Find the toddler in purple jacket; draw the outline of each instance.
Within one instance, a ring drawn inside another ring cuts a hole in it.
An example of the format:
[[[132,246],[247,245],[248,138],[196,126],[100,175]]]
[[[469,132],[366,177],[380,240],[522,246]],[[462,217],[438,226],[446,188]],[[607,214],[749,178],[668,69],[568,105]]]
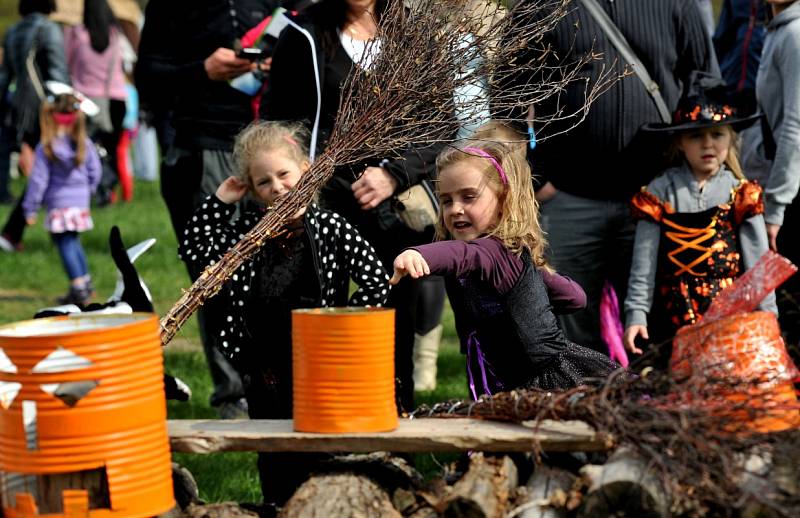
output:
[[[60,94],[43,103],[40,116],[41,139],[35,150],[35,158],[22,206],[28,226],[36,223],[39,206],[46,205],[47,215],[44,224],[57,248],[70,282],[69,292],[59,299],[59,303],[85,305],[90,301],[94,293],[85,253],[80,242],[79,233],[92,229],[93,224],[89,210],[91,196],[99,184],[102,168],[98,154],[86,132],[86,118],[80,107],[91,102],[76,92]]]

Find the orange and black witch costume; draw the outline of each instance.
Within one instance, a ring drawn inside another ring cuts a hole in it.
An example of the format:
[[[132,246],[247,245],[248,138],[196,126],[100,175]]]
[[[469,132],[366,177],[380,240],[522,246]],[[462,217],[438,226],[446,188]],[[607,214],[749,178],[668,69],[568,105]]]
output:
[[[764,212],[762,189],[754,182],[742,181],[731,192],[730,201],[699,212],[676,212],[668,202],[662,201],[644,188],[634,196],[632,203],[634,218],[650,220],[660,226],[655,289],[653,295],[653,309],[647,319],[651,338],[669,338],[682,326],[696,322],[706,310],[718,292],[730,286],[735,278],[743,272],[738,231],[743,220]]]

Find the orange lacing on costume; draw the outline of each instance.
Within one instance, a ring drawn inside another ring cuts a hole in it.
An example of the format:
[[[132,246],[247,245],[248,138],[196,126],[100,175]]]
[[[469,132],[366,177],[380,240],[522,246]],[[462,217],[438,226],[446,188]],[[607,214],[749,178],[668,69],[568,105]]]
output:
[[[694,276],[701,277],[708,275],[705,273],[699,273],[692,270],[693,267],[708,259],[714,253],[714,245],[706,248],[700,244],[716,236],[716,231],[715,227],[717,220],[717,216],[714,216],[708,226],[704,228],[690,228],[679,225],[665,218],[662,218],[662,223],[680,232],[665,231],[665,236],[670,240],[675,243],[678,247],[667,253],[667,258],[679,268],[673,275],[677,276],[684,272]],[[682,252],[690,249],[704,252],[688,264],[684,264],[675,257]]]
[[[637,220],[648,218],[652,218],[657,223],[661,221],[665,213],[670,214],[675,212],[669,203],[661,201],[654,195],[646,190],[645,186],[640,191],[634,195],[631,201],[632,217]]]
[[[764,210],[763,191],[761,187],[757,182],[743,180],[733,193],[733,206],[735,222],[739,224],[746,219],[759,214],[763,214]]]

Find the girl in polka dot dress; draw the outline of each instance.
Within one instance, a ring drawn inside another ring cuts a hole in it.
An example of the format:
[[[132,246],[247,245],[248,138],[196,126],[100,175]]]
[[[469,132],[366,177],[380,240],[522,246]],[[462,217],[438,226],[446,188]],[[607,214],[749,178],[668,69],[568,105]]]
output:
[[[217,332],[220,348],[242,375],[251,418],[285,419],[292,417],[291,348],[291,309],[336,306],[381,306],[388,296],[388,276],[371,245],[342,217],[312,203],[296,213],[280,237],[267,241],[259,252],[235,273],[219,295],[226,297],[224,327]],[[248,193],[268,207],[294,187],[309,167],[306,129],[300,124],[261,121],[251,124],[236,139],[233,155],[238,176],[228,178],[200,205],[187,226],[179,250],[182,258],[193,267],[201,269],[217,261],[263,217],[265,208],[246,211],[234,221],[235,204]],[[286,454],[262,454],[259,459],[260,469],[265,461],[273,465],[269,471],[260,470],[266,499],[282,485],[291,484],[291,471],[302,468],[297,454],[291,454],[289,462],[280,462]],[[348,299],[350,279],[359,286]]]

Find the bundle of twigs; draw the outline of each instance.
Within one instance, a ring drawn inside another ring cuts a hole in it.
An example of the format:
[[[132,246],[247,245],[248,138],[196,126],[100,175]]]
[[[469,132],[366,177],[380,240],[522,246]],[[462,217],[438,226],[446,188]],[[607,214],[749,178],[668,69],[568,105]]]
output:
[[[295,189],[276,203],[259,223],[218,262],[209,267],[161,320],[162,343],[167,344],[186,320],[203,302],[217,293],[229,277],[269,239],[279,233],[287,218],[309,203],[315,193],[333,174],[336,166],[358,163],[370,157],[395,157],[410,147],[423,147],[452,141],[461,126],[481,123],[488,109],[487,92],[491,95],[492,112],[496,114],[518,113],[531,105],[560,92],[570,83],[585,82],[586,104],[574,112],[556,111],[554,115],[533,121],[540,129],[553,121],[569,119],[571,126],[580,122],[594,99],[610,87],[622,72],[612,66],[597,82],[590,83],[580,72],[586,63],[600,58],[592,54],[546,69],[544,59],[517,64],[514,57],[523,50],[537,49],[543,58],[551,52],[540,39],[569,11],[570,0],[540,0],[520,3],[507,13],[497,3],[488,1],[484,4],[419,0],[407,3],[402,0],[391,0],[381,18],[376,39],[367,47],[367,55],[379,41],[380,49],[370,68],[355,67],[343,88],[338,115],[326,148]],[[510,87],[509,75],[526,73],[538,81]],[[470,97],[469,92],[482,92]]]
[[[666,488],[672,512],[676,514],[729,514],[755,502],[781,515],[796,516],[800,513],[800,494],[795,487],[786,488],[786,483],[797,485],[793,459],[800,458],[800,431],[797,427],[800,408],[795,400],[786,400],[775,395],[774,387],[784,381],[773,379],[745,380],[737,379],[708,379],[701,383],[677,383],[666,375],[652,372],[645,376],[635,377],[620,371],[606,382],[559,392],[524,390],[502,393],[475,401],[453,401],[421,407],[414,412],[415,417],[470,417],[517,422],[549,419],[585,421],[611,438],[615,444],[633,449],[657,472]],[[753,428],[759,422],[774,425],[779,422],[786,430],[767,434]],[[774,479],[775,471],[786,468],[786,461],[791,472],[783,481]],[[730,395],[745,393],[752,396],[744,401]]]

